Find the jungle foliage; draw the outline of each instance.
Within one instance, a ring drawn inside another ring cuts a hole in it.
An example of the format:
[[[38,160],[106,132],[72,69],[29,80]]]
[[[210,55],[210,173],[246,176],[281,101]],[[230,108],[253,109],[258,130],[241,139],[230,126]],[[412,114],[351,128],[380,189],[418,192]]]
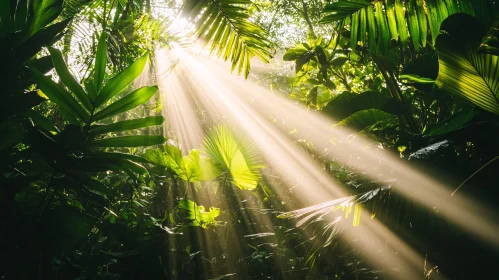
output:
[[[285,185],[286,176],[268,167],[258,148],[238,129],[222,123],[208,128],[200,149],[185,151],[176,142],[163,136],[164,119],[154,79],[141,84],[142,75],[154,68],[155,47],[186,46],[189,42],[170,26],[179,14],[194,24],[196,38],[203,41],[214,55],[230,62],[230,70],[254,80],[332,120],[330,124],[356,131],[347,139],[332,140],[330,149],[349,149],[357,134],[371,138],[377,146],[400,156],[403,162],[460,189],[456,193],[470,196],[497,211],[497,169],[499,125],[499,69],[498,47],[499,4],[493,0],[378,0],[296,1],[204,0],[168,1],[146,0],[0,0],[0,80],[2,101],[0,105],[0,207],[3,218],[0,233],[0,279],[398,279],[397,268],[388,262],[384,268],[371,267],[366,260],[373,257],[358,249],[363,240],[347,234],[362,226],[365,212],[400,236],[411,236],[408,242],[432,267],[421,264],[421,279],[475,279],[480,275],[489,280],[499,277],[496,268],[499,252],[456,228],[438,213],[397,194],[395,184],[405,183],[376,166],[365,166],[360,159],[344,162],[329,159],[309,143],[305,134],[296,144],[323,167],[322,172],[339,182],[349,196],[317,205],[300,203],[290,188],[277,195],[276,188]],[[251,72],[252,58],[283,63],[278,72]],[[380,173],[378,180],[371,180],[354,170],[368,170]],[[284,70],[293,67],[291,75]]]

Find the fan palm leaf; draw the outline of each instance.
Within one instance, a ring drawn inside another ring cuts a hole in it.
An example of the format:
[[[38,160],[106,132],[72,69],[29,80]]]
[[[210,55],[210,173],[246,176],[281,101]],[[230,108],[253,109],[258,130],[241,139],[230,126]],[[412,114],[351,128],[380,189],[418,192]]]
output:
[[[241,137],[237,136],[227,125],[220,125],[211,130],[205,138],[203,144],[203,150],[214,162],[231,175],[232,179],[232,183],[240,189],[251,190],[256,187],[261,176],[259,170],[262,166],[259,158],[256,152],[256,145],[245,140]]]

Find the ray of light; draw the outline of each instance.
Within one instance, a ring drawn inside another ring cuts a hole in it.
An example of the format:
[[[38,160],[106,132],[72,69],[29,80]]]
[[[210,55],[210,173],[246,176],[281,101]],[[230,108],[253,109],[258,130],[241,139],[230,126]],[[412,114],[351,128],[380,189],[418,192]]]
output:
[[[302,135],[306,135],[307,140],[313,143],[316,150],[325,152],[327,157],[345,163],[361,163],[352,167],[363,167],[357,171],[364,173],[375,180],[379,178],[380,172],[400,180],[395,185],[395,190],[407,197],[416,201],[422,205],[430,208],[437,207],[439,212],[464,230],[481,238],[499,249],[499,223],[499,214],[484,205],[470,198],[462,196],[451,196],[453,190],[410,166],[399,158],[381,149],[372,149],[377,145],[367,138],[357,135],[350,144],[336,147],[331,145],[331,139],[343,140],[350,139],[355,132],[344,128],[334,128],[330,125],[335,122],[316,112],[307,111],[300,105],[284,97],[275,94],[250,82],[246,82],[240,77],[231,78],[222,72],[228,68],[220,62],[204,56],[200,56],[196,58],[205,65],[209,65],[211,73],[216,67],[216,72],[226,87],[231,87],[233,95],[251,95],[252,102],[247,102],[253,111],[259,110],[268,104],[274,105],[271,109],[275,115],[280,115],[288,123],[288,127],[299,132],[289,135],[298,141]],[[364,166],[378,166],[378,170],[370,170]],[[273,130],[279,126],[273,126]]]
[[[258,145],[270,165],[281,173],[291,177],[301,183],[301,187],[295,189],[299,199],[303,199],[315,202],[323,202],[334,198],[346,196],[339,186],[324,173],[321,166],[310,158],[307,154],[299,149],[294,142],[290,140],[288,134],[275,129],[272,121],[258,113],[252,106],[259,106],[271,104],[279,104],[284,101],[279,100],[278,103],[269,102],[269,99],[261,101],[250,100],[260,93],[252,91],[256,88],[249,83],[245,83],[229,78],[223,79],[226,70],[218,70],[214,67],[206,67],[206,63],[202,63],[189,55],[185,55],[181,58],[189,63],[188,73],[183,73],[183,77],[189,77],[194,85],[198,85],[198,90],[193,92],[211,114],[224,114],[232,117],[238,125],[244,129],[247,133]],[[423,264],[423,259],[394,234],[390,234],[386,227],[383,232],[379,233],[383,227],[375,220],[369,220],[366,224],[365,234],[370,236],[372,240],[376,240],[378,244],[389,237],[392,245],[396,246],[397,251],[401,253],[402,258],[395,258],[390,256],[391,252],[382,252],[385,259],[393,261],[394,266],[404,269],[404,279],[415,279],[420,272],[416,264]],[[293,112],[301,120],[310,113],[297,106]],[[377,258],[371,258],[372,264],[379,265]],[[241,97],[241,93],[247,95]],[[271,108],[275,110],[280,108]],[[308,123],[309,126],[314,123]],[[223,80],[223,84],[219,81]]]
[[[167,50],[158,50],[156,53],[156,66],[157,80],[162,99],[166,105],[163,111],[166,119],[165,134],[169,138],[176,139],[184,153],[188,153],[189,150],[199,148],[202,142],[203,136],[203,130],[195,114],[198,110],[192,100],[188,98],[189,96],[188,92],[193,89],[181,81],[181,76],[174,72],[182,71],[181,66],[172,68],[172,60],[171,56],[176,54],[169,55]]]

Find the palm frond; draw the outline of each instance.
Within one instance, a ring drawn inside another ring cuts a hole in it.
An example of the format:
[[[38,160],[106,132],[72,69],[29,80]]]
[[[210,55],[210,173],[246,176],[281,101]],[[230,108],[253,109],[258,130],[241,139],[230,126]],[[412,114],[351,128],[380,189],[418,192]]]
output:
[[[256,145],[239,136],[226,125],[220,125],[211,130],[205,138],[203,142],[203,151],[223,170],[230,173],[234,185],[241,189],[250,190],[255,189],[261,176],[259,169],[263,167],[260,162],[259,156],[256,152]]]
[[[321,19],[320,23],[339,23],[350,27],[350,44],[354,50],[359,43],[363,46],[369,46],[370,50],[384,55],[388,50],[387,44],[391,39],[399,40],[405,48],[411,42],[416,51],[427,46],[427,35],[431,34],[431,44],[434,45],[440,30],[440,24],[450,15],[457,13],[466,13],[479,18],[482,22],[487,23],[491,20],[491,12],[495,4],[490,0],[479,0],[475,1],[465,0],[384,0],[378,1],[356,0],[341,0],[326,5],[324,12],[328,14]]]
[[[299,219],[296,224],[297,228],[305,225],[305,227],[312,223],[315,223],[324,220],[324,216],[331,213],[332,214],[337,210],[342,210],[345,214],[346,219],[354,209],[353,222],[353,226],[358,226],[360,222],[360,215],[361,207],[360,205],[365,203],[376,197],[387,190],[391,189],[390,185],[383,187],[379,187],[372,190],[355,195],[349,196],[318,204],[304,208],[291,211],[280,214],[277,218],[290,219]],[[327,223],[323,228],[325,232],[333,225],[340,221],[342,217],[336,211],[336,216],[327,220],[332,223]]]
[[[207,44],[211,42],[211,52],[217,49],[217,56],[226,60],[230,58],[232,65],[231,72],[237,68],[239,74],[243,73],[246,78],[250,70],[250,61],[252,57],[256,56],[265,62],[268,62],[271,56],[268,50],[269,46],[264,29],[251,21],[248,7],[253,2],[249,0],[188,0],[184,3],[183,12],[190,15],[191,19],[197,19],[196,23],[199,37],[204,39]]]

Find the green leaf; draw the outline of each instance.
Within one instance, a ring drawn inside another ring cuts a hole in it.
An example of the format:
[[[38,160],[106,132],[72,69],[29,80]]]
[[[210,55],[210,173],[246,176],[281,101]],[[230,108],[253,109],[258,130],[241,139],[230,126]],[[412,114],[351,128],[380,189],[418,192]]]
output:
[[[26,112],[25,111],[24,115],[29,118],[39,127],[53,134],[56,134],[60,131],[53,125],[52,121],[43,116],[37,112],[33,110],[30,110]]]
[[[366,10],[367,16],[367,20],[368,26],[367,24],[368,30],[368,46],[371,53],[376,54],[380,51],[377,47],[377,40],[376,42],[377,34],[376,24],[374,8],[370,5],[369,5]]]
[[[216,127],[210,131],[203,141],[203,151],[219,166],[224,170],[228,171],[232,177],[233,184],[239,188],[245,190],[251,190],[257,187],[258,182],[261,176],[259,169],[263,167],[260,163],[260,160],[256,153],[256,146],[252,143],[248,142],[241,137],[238,137],[227,125],[222,125]]]
[[[481,53],[489,54],[499,56],[499,16],[496,16],[486,35],[484,36],[479,48],[478,52]]]
[[[304,44],[300,44],[290,49],[284,54],[283,59],[285,61],[293,61],[297,59],[299,57],[303,55],[309,51],[302,45]]]
[[[107,58],[106,39],[107,37],[105,31],[103,31],[99,39],[97,48],[97,52],[95,60],[95,66],[94,85],[97,93],[100,93],[100,90],[104,79],[105,71],[106,73]]]
[[[296,62],[295,72],[297,73],[301,71],[304,65],[310,61],[314,56],[314,53],[307,53],[297,58],[295,64]]]
[[[10,1],[0,1],[0,37],[1,37],[12,31],[12,24],[10,16]]]
[[[411,82],[423,84],[434,84],[435,80],[429,78],[423,77],[413,74],[403,74],[398,78],[407,80]]]
[[[56,19],[62,10],[63,2],[62,0],[34,0],[32,7],[33,10],[32,21],[30,28],[30,35],[34,34],[34,33],[43,28]]]
[[[186,210],[187,214],[185,219],[189,221],[189,226],[200,226],[206,228],[210,225],[216,226],[217,224],[216,218],[221,214],[220,208],[210,207],[208,213],[203,206],[199,206],[193,201],[186,199],[182,200],[178,201],[178,208]]]
[[[158,88],[157,86],[147,86],[138,89],[122,98],[113,103],[102,110],[96,113],[93,120],[96,121],[118,114],[134,108],[146,102],[157,92]]]
[[[176,147],[168,145],[161,149],[148,149],[145,153],[144,157],[154,163],[165,167],[174,172],[177,177],[185,181],[191,182],[202,181],[209,181],[214,179],[222,173],[219,168],[215,165],[211,159],[200,157],[199,151],[194,149],[190,151],[189,155],[185,156],[181,156],[181,150]]]
[[[436,53],[430,52],[432,53],[423,54],[419,56],[415,59],[405,64],[404,65],[401,77],[402,79],[402,75],[409,75],[415,77],[422,77],[426,78],[430,80],[434,80],[437,78],[439,69],[438,57]]]
[[[427,136],[435,136],[442,135],[447,133],[452,132],[461,128],[470,122],[478,113],[468,108],[465,109],[459,111],[459,112],[455,113],[449,118],[438,123],[432,125],[425,130],[424,135]]]
[[[415,50],[418,51],[420,48],[421,43],[420,26],[419,24],[417,11],[415,6],[413,2],[417,0],[408,0],[406,5],[407,9],[407,15],[408,13],[407,20],[410,37],[412,41]]]
[[[71,19],[69,19],[53,24],[36,32],[35,34],[24,41],[17,47],[13,49],[13,61],[18,64],[24,63],[38,53],[39,53],[42,47],[47,45],[51,45],[55,42],[62,37],[62,32],[66,27]]]
[[[480,43],[485,32],[485,28],[474,18],[468,15],[462,14],[456,14],[451,16],[443,22],[441,28],[445,33],[438,36],[436,45],[439,62],[439,73],[435,84],[440,90],[457,95],[478,106],[488,111],[499,114],[499,57],[494,55],[477,53]]]
[[[375,9],[376,11],[375,15],[377,26],[378,35],[378,39],[377,44],[381,53],[382,54],[386,54],[388,51],[388,46],[390,42],[390,35],[387,21],[385,12],[381,12],[379,11],[383,11],[383,7],[382,3],[378,1],[378,2],[375,3]]]
[[[331,3],[326,5],[324,9],[324,13],[330,13],[322,18],[318,23],[328,23],[335,22],[343,20],[351,15],[356,12],[370,5],[370,1],[360,0],[347,0],[341,1]]]
[[[398,40],[398,34],[397,23],[395,13],[395,7],[394,0],[387,0],[385,5],[386,9],[387,22],[391,37],[390,36],[390,40]]]
[[[427,28],[427,20],[423,5],[423,0],[415,0],[416,13],[418,22],[419,24],[419,28],[420,40],[422,47],[426,47],[428,31]]]
[[[75,158],[71,159],[66,167],[69,171],[75,172],[82,173],[80,172],[89,173],[99,172],[114,171],[118,171],[118,170],[126,172],[131,171],[135,173],[145,174],[147,171],[142,165],[136,162],[127,159],[111,156],[104,154],[95,154],[97,155],[86,156],[82,158]]]
[[[81,86],[75,79],[70,72],[63,58],[62,53],[58,50],[51,47],[47,47],[51,55],[53,63],[55,67],[57,73],[61,80],[67,88],[73,92],[77,98],[84,106],[88,111],[92,111],[92,106],[88,97],[88,96]]]
[[[121,91],[126,87],[141,74],[148,60],[149,54],[150,53],[146,53],[132,64],[109,80],[99,93],[96,100],[96,107],[100,106],[109,100]]]
[[[403,6],[401,0],[395,0],[394,9],[395,7],[395,13],[397,24],[397,28],[400,40],[403,46],[406,47],[408,46],[408,34],[406,24],[404,7]]]
[[[21,30],[26,26],[27,22],[27,18],[29,7],[28,1],[26,0],[19,0],[17,4],[16,11],[14,16],[14,20],[15,30]]]
[[[131,161],[137,163],[151,163],[150,161],[145,158],[138,156],[137,156],[130,154],[121,153],[113,152],[115,153],[98,151],[94,151],[92,152],[87,152],[86,154],[91,157],[103,157],[111,159],[118,159]]]
[[[90,118],[89,113],[85,111],[85,109],[74,99],[72,95],[59,85],[44,75],[36,69],[31,67],[30,69],[33,74],[33,77],[36,82],[38,86],[43,92],[46,95],[55,103],[59,106],[64,114],[70,118],[67,120],[72,120],[72,123],[77,125],[79,123],[74,123],[74,118],[72,117],[77,117],[84,122],[88,122]]]
[[[395,116],[382,111],[377,109],[368,109],[366,110],[359,111],[340,121],[337,125],[340,126],[347,126],[358,130],[362,130],[370,126],[376,125],[376,124],[381,122],[388,121],[396,120]]]
[[[149,146],[162,144],[165,142],[165,138],[163,136],[149,135],[137,135],[133,136],[125,136],[115,137],[97,140],[88,141],[88,145],[92,147],[132,147]]]
[[[113,132],[131,130],[153,126],[160,125],[164,122],[164,116],[151,116],[149,117],[122,121],[106,125],[102,125],[92,126],[89,132],[91,135]]]
[[[207,44],[212,43],[211,51],[218,49],[217,56],[226,60],[231,59],[231,71],[238,69],[238,74],[243,73],[246,79],[250,70],[250,61],[252,57],[256,56],[266,63],[270,60],[271,56],[269,51],[270,45],[267,38],[267,32],[260,26],[250,19],[251,14],[249,8],[252,2],[244,0],[228,1],[219,2],[214,1],[184,0],[182,12],[188,15],[189,19],[196,19],[196,24],[198,37],[202,37]]]
[[[333,59],[331,63],[332,67],[336,69],[341,68],[348,60],[348,58],[346,57],[338,57],[334,59]]]
[[[359,111],[370,109],[375,109],[382,110],[388,113],[395,114],[400,114],[407,110],[397,101],[381,93],[370,91],[359,94],[345,91],[334,98],[322,109],[322,112],[338,121],[347,117]]]

